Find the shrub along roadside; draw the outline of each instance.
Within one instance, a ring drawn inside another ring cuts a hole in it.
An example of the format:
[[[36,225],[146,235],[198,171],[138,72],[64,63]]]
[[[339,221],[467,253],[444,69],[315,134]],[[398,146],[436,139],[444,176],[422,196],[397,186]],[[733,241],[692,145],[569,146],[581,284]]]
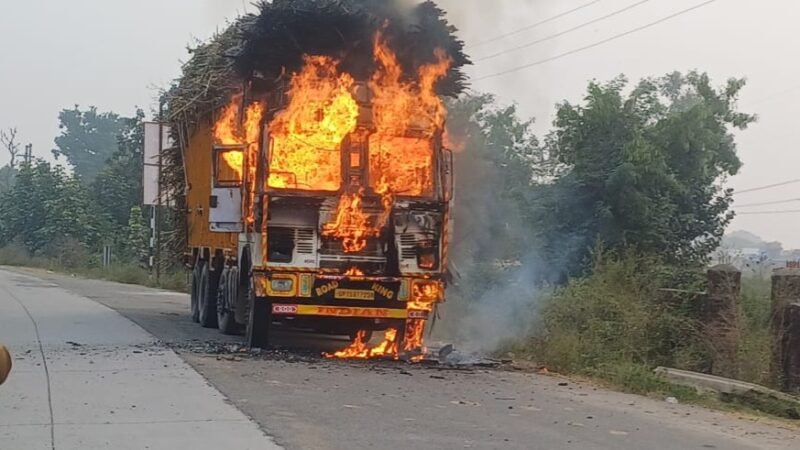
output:
[[[616,257],[602,254],[595,259],[591,276],[570,280],[565,286],[543,294],[533,332],[525,338],[508,344],[504,349],[556,372],[593,378],[627,392],[677,398],[681,401],[719,407],[724,405],[716,397],[698,393],[694,389],[673,385],[652,372],[654,368],[661,366],[704,372],[713,356],[713,349],[703,334],[703,326],[697,319],[697,305],[688,297],[684,300],[664,296],[661,288],[680,288],[693,291],[703,290],[702,277],[681,274],[651,258],[628,254]],[[769,282],[762,280],[745,278],[743,282],[740,312],[739,350],[736,362],[741,380],[769,386]]]

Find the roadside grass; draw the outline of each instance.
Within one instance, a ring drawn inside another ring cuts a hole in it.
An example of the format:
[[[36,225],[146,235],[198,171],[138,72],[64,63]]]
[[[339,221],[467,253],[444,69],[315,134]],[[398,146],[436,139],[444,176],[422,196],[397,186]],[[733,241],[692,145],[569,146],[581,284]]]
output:
[[[15,267],[24,267],[42,269],[64,274],[79,276],[86,278],[115,282],[132,285],[138,285],[186,293],[188,289],[188,275],[182,270],[169,270],[162,273],[158,284],[151,272],[136,264],[120,262],[113,263],[110,267],[104,268],[96,264],[90,259],[82,264],[65,264],[55,259],[38,256],[31,256],[27,252],[12,245],[0,249],[0,265]]]
[[[738,357],[739,378],[745,381],[767,386],[775,387],[770,373],[772,340],[770,328],[771,314],[771,280],[761,277],[745,277],[742,281],[742,289],[740,297]]]
[[[696,319],[697,304],[690,298],[665,298],[658,288],[674,284],[675,274],[656,262],[628,255],[620,258],[597,259],[590,276],[572,280],[563,287],[542,294],[533,332],[528,336],[506,344],[498,353],[510,353],[556,373],[585,377],[625,392],[663,398],[673,397],[679,401],[725,410],[743,411],[780,417],[789,417],[782,410],[754,401],[698,391],[694,388],[673,384],[653,372],[656,367],[662,366],[707,373],[714,355],[713,349],[703,333],[703,325]],[[739,334],[737,364],[740,380],[770,387],[770,282],[764,279],[744,278],[740,303]],[[693,285],[692,290],[703,289]]]

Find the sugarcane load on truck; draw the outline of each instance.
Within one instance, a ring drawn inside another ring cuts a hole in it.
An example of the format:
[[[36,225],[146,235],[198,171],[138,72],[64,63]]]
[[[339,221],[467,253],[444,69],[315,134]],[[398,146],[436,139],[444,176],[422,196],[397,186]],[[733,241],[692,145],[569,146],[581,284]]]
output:
[[[278,0],[259,4],[259,13],[244,16],[209,42],[193,50],[182,76],[166,95],[174,148],[164,151],[165,183],[185,210],[186,264],[191,270],[191,310],[193,319],[206,327],[218,327],[225,335],[245,331],[249,346],[265,347],[274,327],[300,328],[327,334],[350,335],[354,344],[334,357],[365,357],[421,354],[425,324],[445,297],[448,238],[451,230],[454,176],[452,152],[442,146],[446,115],[443,96],[457,96],[464,88],[463,66],[469,62],[442,11],[430,1],[413,6],[401,1],[350,0],[346,1]],[[368,346],[373,331],[385,331],[385,340],[377,346]]]

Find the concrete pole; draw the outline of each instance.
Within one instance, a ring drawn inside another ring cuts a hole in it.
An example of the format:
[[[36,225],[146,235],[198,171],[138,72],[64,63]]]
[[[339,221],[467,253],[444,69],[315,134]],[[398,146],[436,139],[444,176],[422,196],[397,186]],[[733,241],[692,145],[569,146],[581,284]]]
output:
[[[741,272],[735,267],[728,265],[718,265],[708,270],[708,295],[702,309],[702,318],[705,325],[706,333],[713,347],[714,351],[711,371],[713,375],[731,378],[735,378],[738,372],[737,361],[738,339],[738,304],[741,287]]]
[[[800,392],[800,269],[780,269],[773,274],[772,281],[772,372],[774,382],[784,390],[792,392]]]

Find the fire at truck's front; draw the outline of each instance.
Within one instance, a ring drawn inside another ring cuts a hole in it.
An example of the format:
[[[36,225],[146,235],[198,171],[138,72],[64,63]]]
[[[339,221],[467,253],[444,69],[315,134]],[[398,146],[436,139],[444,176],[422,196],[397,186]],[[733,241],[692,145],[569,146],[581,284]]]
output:
[[[425,321],[444,298],[444,273],[452,183],[450,153],[441,147],[446,108],[433,89],[437,80],[448,72],[449,61],[442,55],[436,63],[420,67],[418,80],[403,80],[393,51],[384,46],[378,36],[374,48],[377,70],[370,80],[357,81],[339,69],[336,59],[319,56],[306,56],[303,70],[290,76],[285,102],[267,123],[260,148],[252,150],[249,157],[265,160],[263,164],[245,164],[265,173],[251,177],[264,185],[263,199],[244,202],[260,206],[250,219],[260,230],[261,240],[254,247],[254,286],[256,296],[267,301],[273,321],[332,334],[350,334],[355,341],[350,348],[334,356],[349,357],[398,356],[403,353],[418,353],[423,347],[422,337]],[[376,347],[367,345],[372,330],[386,330],[386,340]]]

